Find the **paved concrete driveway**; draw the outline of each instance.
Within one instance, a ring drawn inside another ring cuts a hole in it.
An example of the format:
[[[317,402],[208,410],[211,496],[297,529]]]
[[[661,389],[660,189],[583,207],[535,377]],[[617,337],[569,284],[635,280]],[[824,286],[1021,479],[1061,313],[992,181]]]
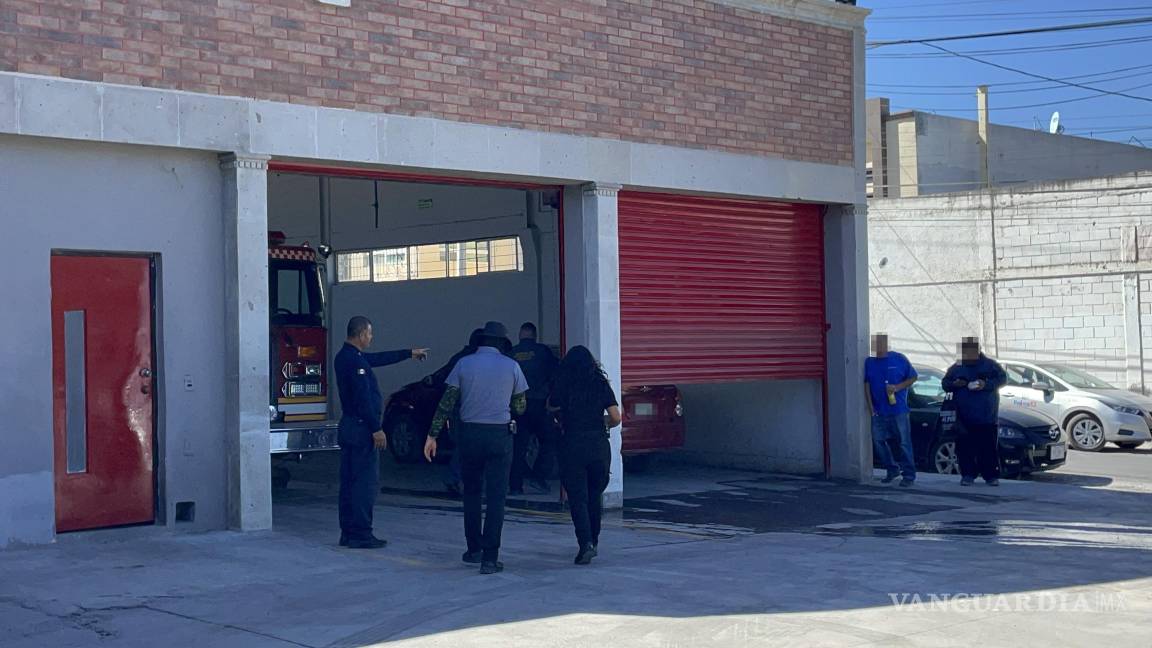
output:
[[[336,548],[334,492],[326,483],[302,483],[278,497],[275,533],[178,535],[156,530],[74,535],[53,546],[0,553],[0,637],[4,646],[447,646],[810,646],[1077,645],[1152,646],[1152,492],[1023,482],[961,490],[954,480],[924,476],[915,489],[677,468],[630,482],[628,509],[611,520],[602,537],[602,555],[590,568],[571,565],[575,545],[567,520],[542,498],[513,513],[506,531],[505,574],[484,577],[458,562],[462,541],[458,503],[413,492],[386,493],[377,512],[381,533],[393,542],[380,552]]]

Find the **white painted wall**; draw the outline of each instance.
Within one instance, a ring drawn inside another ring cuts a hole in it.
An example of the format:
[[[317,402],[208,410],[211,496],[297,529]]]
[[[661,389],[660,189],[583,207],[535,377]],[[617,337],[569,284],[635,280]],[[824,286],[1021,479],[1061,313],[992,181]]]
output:
[[[4,316],[0,318],[0,335],[5,341],[5,370],[0,373],[0,388],[11,406],[6,408],[1,437],[8,441],[0,459],[0,544],[50,542],[54,530],[50,257],[52,249],[158,253],[161,257],[156,372],[161,495],[171,524],[176,501],[196,501],[196,519],[187,529],[223,528],[226,523],[224,408],[225,346],[221,172],[216,154],[7,136],[0,136],[0,216],[5,227],[7,264],[19,271],[0,284]],[[194,390],[184,390],[184,375],[193,377]]]
[[[949,363],[960,336],[979,335],[998,357],[1058,361],[1082,368],[1122,387],[1152,383],[1145,358],[1152,352],[1152,226],[1152,171],[1087,180],[1056,182],[1001,188],[997,191],[933,195],[914,198],[872,200],[870,204],[870,284],[872,329],[892,334],[894,348],[908,353],[914,360],[938,366]],[[1126,289],[1125,275],[1133,278]]]
[[[765,381],[708,385],[679,385],[685,409],[686,443],[684,451],[669,456],[676,460],[723,467],[805,474],[823,473],[823,418],[820,381]]]

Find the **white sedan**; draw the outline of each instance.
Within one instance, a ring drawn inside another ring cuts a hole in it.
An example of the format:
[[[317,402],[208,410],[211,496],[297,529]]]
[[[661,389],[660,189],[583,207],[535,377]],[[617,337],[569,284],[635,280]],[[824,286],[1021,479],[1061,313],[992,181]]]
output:
[[[1117,388],[1083,371],[1063,365],[1005,360],[1000,362],[1007,373],[1008,382],[1000,391],[1002,402],[1035,409],[1049,415],[1060,423],[1073,447],[1087,451],[1099,451],[1108,441],[1124,449],[1133,449],[1152,439],[1152,398]]]

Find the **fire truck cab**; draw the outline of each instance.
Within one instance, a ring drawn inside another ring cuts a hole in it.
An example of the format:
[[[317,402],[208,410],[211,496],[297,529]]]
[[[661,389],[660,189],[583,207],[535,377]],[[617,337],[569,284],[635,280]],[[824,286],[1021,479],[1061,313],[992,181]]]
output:
[[[297,458],[303,453],[337,448],[337,423],[331,419],[329,406],[328,353],[328,334],[325,321],[326,300],[322,251],[307,246],[284,246],[285,236],[279,232],[270,232],[269,239],[270,394],[271,438],[274,483],[282,487],[291,478],[283,460]]]

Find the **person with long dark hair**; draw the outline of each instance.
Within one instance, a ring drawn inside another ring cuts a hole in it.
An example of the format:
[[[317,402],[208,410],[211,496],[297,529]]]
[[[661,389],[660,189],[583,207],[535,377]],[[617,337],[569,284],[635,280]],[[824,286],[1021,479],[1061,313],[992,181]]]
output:
[[[585,346],[576,346],[569,350],[559,365],[548,401],[549,409],[557,414],[562,428],[559,447],[561,481],[568,495],[571,516],[580,549],[574,562],[586,566],[597,555],[602,514],[602,496],[609,482],[611,462],[611,450],[608,431],[620,424],[622,419],[616,396],[604,372],[590,351]]]

